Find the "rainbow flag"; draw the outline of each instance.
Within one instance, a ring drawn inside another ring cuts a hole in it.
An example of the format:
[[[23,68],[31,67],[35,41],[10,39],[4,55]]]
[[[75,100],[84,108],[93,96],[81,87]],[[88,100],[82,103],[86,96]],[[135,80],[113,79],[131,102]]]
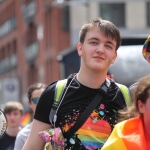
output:
[[[112,133],[104,145],[102,149],[103,150],[146,150],[146,145],[144,133],[143,124],[141,117],[137,117],[129,120],[124,121],[117,124],[114,128]]]
[[[25,113],[22,117],[20,124],[22,127],[23,127],[30,123],[32,119],[31,115],[28,111],[27,113]]]

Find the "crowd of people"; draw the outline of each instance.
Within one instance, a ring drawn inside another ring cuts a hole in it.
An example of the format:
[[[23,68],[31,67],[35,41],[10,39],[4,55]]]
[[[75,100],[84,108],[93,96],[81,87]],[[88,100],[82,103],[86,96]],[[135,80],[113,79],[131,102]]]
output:
[[[120,31],[118,29],[112,22],[98,18],[83,25],[79,33],[79,42],[77,46],[77,52],[81,59],[79,72],[70,75],[67,79],[56,81],[47,86],[41,83],[31,85],[28,90],[28,105],[33,110],[34,116],[33,121],[22,129],[21,130],[19,124],[23,111],[23,106],[18,102],[10,102],[5,105],[4,112],[7,118],[8,124],[7,130],[4,136],[0,141],[0,149],[5,150],[76,150],[134,150],[150,150],[150,99],[150,74],[140,79],[128,89],[126,86],[117,83],[112,79],[107,76],[109,66],[114,63],[117,57],[117,51],[121,43]],[[149,63],[150,41],[150,37],[148,37],[145,42],[142,51],[144,57]]]

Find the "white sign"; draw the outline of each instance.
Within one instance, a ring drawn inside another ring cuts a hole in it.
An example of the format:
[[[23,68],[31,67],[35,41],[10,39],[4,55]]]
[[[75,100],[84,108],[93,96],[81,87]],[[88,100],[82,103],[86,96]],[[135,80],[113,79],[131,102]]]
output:
[[[5,116],[2,110],[0,110],[0,138],[2,138],[6,131],[7,127],[7,121]]]

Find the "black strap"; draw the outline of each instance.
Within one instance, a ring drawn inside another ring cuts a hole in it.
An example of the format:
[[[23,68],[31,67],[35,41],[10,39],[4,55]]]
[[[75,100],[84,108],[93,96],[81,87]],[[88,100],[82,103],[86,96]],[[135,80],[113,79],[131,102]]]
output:
[[[110,86],[110,82],[109,80],[105,80],[104,84],[102,86],[99,91],[89,105],[79,118],[76,123],[72,126],[68,132],[64,133],[64,136],[67,137],[72,137],[77,130],[78,132],[78,130],[84,123],[88,118],[92,112],[100,102],[102,99],[106,94],[108,90],[109,84]]]

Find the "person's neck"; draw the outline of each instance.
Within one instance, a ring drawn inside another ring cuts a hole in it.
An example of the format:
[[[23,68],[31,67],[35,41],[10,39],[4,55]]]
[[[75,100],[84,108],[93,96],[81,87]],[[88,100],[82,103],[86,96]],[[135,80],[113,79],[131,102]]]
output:
[[[146,120],[142,117],[141,116],[143,123],[143,125],[146,133],[147,132],[150,136],[150,128],[149,123],[146,122],[148,121],[144,121]]]
[[[150,126],[144,123],[144,126],[146,131],[150,136]]]
[[[6,133],[10,136],[16,136],[20,130],[22,128],[20,127],[8,127]]]
[[[104,83],[107,73],[104,72],[102,73],[89,72],[87,73],[82,72],[82,70],[80,70],[79,73],[78,72],[76,76],[78,81],[82,84],[88,87],[96,89],[100,88],[103,83]]]

